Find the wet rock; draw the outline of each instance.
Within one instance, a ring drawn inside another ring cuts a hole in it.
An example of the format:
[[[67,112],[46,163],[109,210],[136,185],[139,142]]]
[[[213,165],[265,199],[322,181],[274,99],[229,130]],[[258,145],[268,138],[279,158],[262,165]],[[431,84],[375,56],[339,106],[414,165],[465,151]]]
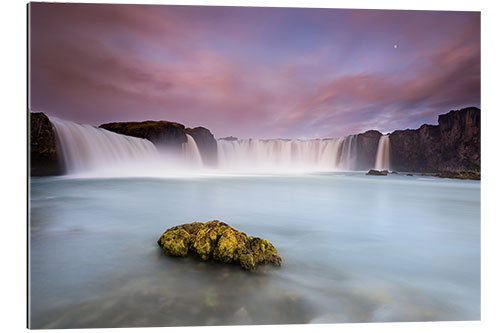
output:
[[[158,241],[159,245],[167,255],[184,257],[190,254],[198,256],[203,261],[213,260],[225,263],[237,263],[246,270],[254,270],[257,264],[266,264],[281,265],[281,258],[278,254],[274,246],[268,241],[264,239],[256,237],[250,237],[221,221],[215,220],[204,223],[196,222],[173,227],[165,231]]]
[[[369,172],[365,174],[368,175],[372,175],[383,176],[387,176],[389,172],[387,171],[389,170],[378,170],[372,169],[368,171]]]
[[[370,130],[363,133],[357,135],[356,158],[356,170],[366,170],[373,167],[377,152],[380,138],[383,134],[378,131]]]
[[[212,167],[217,167],[217,143],[212,133],[207,128],[201,127],[196,127],[194,128],[186,128],[184,132],[193,137],[199,149],[201,157],[205,166]]]
[[[149,121],[135,122],[118,122],[103,124],[98,127],[117,133],[150,140],[156,146],[161,149],[167,149],[176,151],[180,151],[182,147],[182,144],[187,142],[187,137],[185,133],[185,126],[176,122],[164,121],[157,121],[147,120]]]
[[[63,167],[58,154],[56,136],[55,131],[48,117],[43,112],[32,112],[30,115],[30,172],[31,176],[42,176],[59,175],[64,173]]]
[[[464,179],[479,180],[481,179],[480,171],[470,170],[472,171],[446,171],[438,173],[435,176],[442,178]]]

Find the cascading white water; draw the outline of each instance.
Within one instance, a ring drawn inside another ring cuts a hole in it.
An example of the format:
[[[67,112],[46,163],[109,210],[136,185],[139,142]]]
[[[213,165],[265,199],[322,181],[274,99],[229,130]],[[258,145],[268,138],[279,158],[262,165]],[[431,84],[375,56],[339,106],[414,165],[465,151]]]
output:
[[[356,166],[357,152],[357,135],[350,135],[343,140],[342,147],[341,156],[340,160],[341,160],[340,168],[343,170],[355,170]]]
[[[181,153],[169,152],[157,149],[153,143],[148,140],[123,135],[89,125],[80,124],[51,117],[62,153],[67,173],[72,174],[90,173],[96,176],[168,176],[183,173],[186,169],[204,170],[200,151],[193,137],[187,134],[187,142],[182,145]],[[221,139],[217,141],[218,170],[234,172],[303,172],[349,170],[356,170],[357,150],[357,134],[343,138],[304,140],[291,140],[283,139],[261,140],[248,139],[242,140],[231,140]]]
[[[202,168],[203,164],[200,152],[198,147],[194,139],[191,135],[187,134],[186,133],[187,138],[187,142],[182,144],[182,150],[183,156],[186,162],[190,165],[195,168]]]
[[[76,123],[59,119],[54,117],[49,118],[54,127],[65,165],[66,173],[71,174],[90,174],[94,176],[167,176],[181,173],[187,169],[200,169],[203,165],[199,149],[195,141],[191,136],[187,134],[187,142],[182,145],[182,154],[169,151],[159,151],[153,143],[148,140],[119,134],[89,125]]]
[[[389,135],[382,135],[379,140],[379,141],[376,158],[375,169],[380,170],[389,170],[390,168],[390,142]]]
[[[54,126],[63,157],[66,170],[69,173],[78,173],[106,169],[111,165],[120,166],[136,163],[147,160],[158,160],[159,154],[154,144],[147,140],[123,135],[89,125],[76,123],[59,119],[54,117],[50,117],[50,121]]]
[[[252,139],[240,140],[228,140],[222,139],[218,140],[218,167],[223,170],[242,171],[319,171],[350,170],[355,168],[355,156],[356,136],[350,136],[346,138],[305,140],[286,140],[282,139],[266,140],[256,140]]]

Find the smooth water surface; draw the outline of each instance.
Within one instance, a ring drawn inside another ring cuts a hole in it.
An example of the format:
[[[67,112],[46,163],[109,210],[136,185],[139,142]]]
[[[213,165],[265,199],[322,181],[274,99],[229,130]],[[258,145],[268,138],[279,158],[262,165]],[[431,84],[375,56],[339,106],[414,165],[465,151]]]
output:
[[[366,176],[361,173],[323,173],[292,176],[240,176],[184,178],[117,178],[85,179],[58,177],[33,178],[31,182],[30,267],[30,315],[32,328],[53,328],[310,323],[451,320],[480,320],[480,182],[392,174],[386,177]],[[261,266],[257,272],[249,273],[234,265],[201,262],[194,258],[170,258],[162,253],[156,241],[167,228],[178,224],[219,219],[250,235],[266,238],[274,244],[284,261],[280,268]]]

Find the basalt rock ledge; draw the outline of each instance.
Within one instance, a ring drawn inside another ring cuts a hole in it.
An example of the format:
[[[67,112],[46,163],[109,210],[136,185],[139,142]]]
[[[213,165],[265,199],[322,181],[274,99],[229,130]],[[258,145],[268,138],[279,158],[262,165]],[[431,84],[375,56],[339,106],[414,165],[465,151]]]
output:
[[[157,121],[147,120],[149,121],[137,122],[118,122],[103,124],[98,127],[117,133],[139,138],[147,139],[157,146],[159,148],[180,151],[183,143],[187,143],[187,138],[185,132],[185,126],[179,123],[167,121]]]
[[[215,167],[217,163],[217,143],[213,135],[209,129],[203,127],[187,128],[182,124],[174,122],[162,120],[158,121],[149,120],[141,122],[116,122],[99,125],[99,127],[117,133],[140,138],[147,139],[160,149],[164,149],[178,151],[182,150],[182,144],[187,142],[187,134],[193,137],[198,147],[200,154],[205,166],[211,167]]]
[[[473,106],[459,110],[452,111],[438,116],[438,125],[432,125],[424,124],[418,129],[396,130],[389,135],[390,141],[391,160],[390,164],[392,170],[401,171],[436,172],[453,171],[480,171],[480,109]]]
[[[47,116],[41,112],[33,112],[29,114],[30,122],[30,144],[29,148],[30,158],[30,176],[47,176],[60,175],[64,173],[64,169],[60,160],[60,157],[58,153],[56,135],[52,124]]]

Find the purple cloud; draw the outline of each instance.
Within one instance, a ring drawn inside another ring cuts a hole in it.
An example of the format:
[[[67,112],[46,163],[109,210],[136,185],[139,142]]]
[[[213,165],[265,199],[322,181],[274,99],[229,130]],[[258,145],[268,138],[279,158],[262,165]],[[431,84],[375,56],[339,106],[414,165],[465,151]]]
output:
[[[373,128],[386,132],[402,128],[414,128],[425,122],[436,123],[438,113],[470,105],[480,106],[480,14],[476,12],[450,12],[214,7],[72,4],[31,3],[31,108],[66,119],[96,125],[111,121],[158,119],[177,121],[189,126],[206,126],[218,137],[228,136],[269,138],[278,137],[300,138],[341,136]]]

